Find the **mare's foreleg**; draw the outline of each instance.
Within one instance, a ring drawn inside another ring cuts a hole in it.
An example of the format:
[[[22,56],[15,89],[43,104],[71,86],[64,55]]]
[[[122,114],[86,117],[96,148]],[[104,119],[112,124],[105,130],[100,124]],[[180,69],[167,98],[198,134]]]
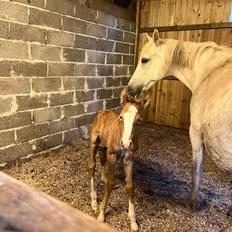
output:
[[[99,221],[104,222],[105,218],[105,213],[108,201],[108,200],[113,189],[115,184],[115,174],[116,158],[116,154],[110,154],[107,152],[106,176],[105,189],[104,198],[101,204],[100,209],[99,215],[98,218]]]
[[[128,195],[129,201],[128,215],[131,222],[131,231],[138,231],[138,225],[137,225],[135,212],[134,205],[134,194],[133,175],[133,153],[129,151],[127,151],[124,158],[124,166],[126,178],[126,190]]]
[[[94,184],[94,178],[96,163],[96,154],[99,143],[98,135],[93,131],[92,133],[91,131],[90,142],[89,158],[88,163],[88,171],[90,180],[91,190],[90,196],[91,198],[91,206],[93,210],[97,210],[97,196]]]
[[[190,128],[190,137],[192,148],[193,155],[192,160],[192,189],[190,206],[193,211],[197,210],[199,202],[199,190],[202,173],[202,164],[204,152],[204,147],[203,143],[202,132],[194,129],[191,125]]]

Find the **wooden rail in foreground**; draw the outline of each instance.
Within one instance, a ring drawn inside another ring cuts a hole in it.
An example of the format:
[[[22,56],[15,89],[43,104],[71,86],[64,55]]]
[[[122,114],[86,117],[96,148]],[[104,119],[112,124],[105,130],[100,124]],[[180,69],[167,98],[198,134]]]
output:
[[[54,199],[43,193],[37,191],[7,175],[1,172],[0,173],[0,231],[15,232],[112,232],[114,231],[107,226],[71,207],[59,201]]]

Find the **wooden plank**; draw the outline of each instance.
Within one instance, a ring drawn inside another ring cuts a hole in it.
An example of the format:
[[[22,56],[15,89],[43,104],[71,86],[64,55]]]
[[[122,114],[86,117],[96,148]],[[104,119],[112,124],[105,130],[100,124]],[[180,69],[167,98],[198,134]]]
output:
[[[88,5],[89,7],[97,10],[102,11],[111,15],[113,15],[117,17],[123,18],[131,21],[135,21],[136,15],[135,9],[134,9],[132,5],[129,9],[126,9],[122,7],[118,6],[114,4],[110,1],[104,0],[88,0]]]
[[[139,29],[139,33],[152,32],[153,32],[155,28],[160,32],[180,31],[200,30],[206,30],[219,29],[232,28],[232,23],[228,22],[223,22],[225,23],[217,23],[199,24],[195,24],[181,25],[167,26],[149,27],[144,27]]]
[[[42,232],[93,232],[97,231],[106,232],[114,232],[109,227],[102,223],[100,223],[96,220],[65,204],[43,193],[37,191],[5,174],[0,171],[0,231]]]

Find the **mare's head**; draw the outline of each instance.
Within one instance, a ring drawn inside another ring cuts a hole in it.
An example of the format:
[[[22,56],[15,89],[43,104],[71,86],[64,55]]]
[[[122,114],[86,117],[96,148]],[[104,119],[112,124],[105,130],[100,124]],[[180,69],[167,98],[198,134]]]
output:
[[[141,93],[148,90],[155,83],[162,78],[163,78],[167,70],[167,68],[165,65],[165,53],[163,47],[164,41],[159,38],[159,34],[157,30],[154,30],[153,36],[151,37],[147,34],[146,33],[147,38],[147,42],[142,49],[141,52],[138,62],[138,64],[134,73],[128,84],[128,91],[129,95],[134,96],[140,96]]]
[[[133,131],[135,123],[139,120],[141,119],[141,112],[142,110],[145,106],[148,101],[145,97],[141,97],[138,101],[134,98],[130,98],[129,100],[128,95],[126,89],[124,89],[121,93],[120,97],[120,101],[122,108],[119,116],[119,120],[121,121],[123,125],[123,129],[121,141],[121,147],[124,149],[129,149],[132,144]]]

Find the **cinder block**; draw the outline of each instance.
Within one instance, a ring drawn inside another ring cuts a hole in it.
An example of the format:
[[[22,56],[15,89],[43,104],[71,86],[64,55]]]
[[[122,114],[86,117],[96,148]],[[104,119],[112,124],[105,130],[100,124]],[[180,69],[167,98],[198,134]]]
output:
[[[16,23],[10,22],[10,26],[9,35],[10,38],[16,40],[21,40],[25,41],[36,42],[45,43],[46,41],[46,30],[27,25],[24,25]]]
[[[124,41],[130,43],[134,44],[135,42],[135,34],[134,33],[126,32],[125,30],[124,35]]]
[[[20,112],[7,116],[0,117],[0,130],[5,130],[20,127],[24,126],[31,125],[31,112]]]
[[[121,85],[123,86],[127,85],[130,79],[129,77],[122,77],[121,80]]]
[[[84,78],[70,77],[66,77],[68,78],[64,78],[63,82],[64,88],[64,90],[79,90],[84,89],[85,85],[85,80]]]
[[[15,160],[33,153],[32,146],[32,145],[28,143],[25,143],[21,144],[8,147],[4,149],[0,150],[0,163],[3,163]]]
[[[112,99],[106,100],[106,108],[115,108],[119,106],[120,106],[120,102],[119,98],[116,98]]]
[[[8,77],[12,74],[11,73],[12,62],[8,61],[0,61],[0,77]]]
[[[12,94],[25,94],[30,92],[30,84],[29,79],[21,78],[17,79],[7,78],[0,78],[0,91],[1,95]]]
[[[50,99],[50,105],[53,106],[63,105],[68,104],[72,104],[73,102],[73,92],[69,92],[67,93],[63,93],[51,94]]]
[[[106,80],[106,86],[109,87],[113,87],[120,86],[120,78],[111,77],[107,77]]]
[[[74,62],[84,62],[85,60],[85,52],[84,50],[72,49],[64,48],[63,51],[63,56],[65,61]]]
[[[87,109],[87,113],[93,113],[91,112],[95,113],[103,109],[103,101],[94,101],[96,102],[92,102],[88,104]]]
[[[110,28],[108,28],[107,38],[112,40],[123,41],[123,31],[117,30]]]
[[[134,63],[134,56],[132,55],[123,55],[123,64],[133,65]]]
[[[87,81],[88,89],[92,89],[101,88],[104,86],[104,78],[87,78],[86,81]]]
[[[93,90],[86,90],[88,91],[83,90],[81,91],[76,91],[76,98],[77,102],[79,102],[92,101],[94,99],[94,95],[95,91]]]
[[[73,76],[74,74],[74,64],[60,63],[49,63],[48,66],[49,71],[48,75],[51,76]]]
[[[53,108],[49,108],[34,110],[33,113],[33,122],[36,124],[40,123],[47,122],[61,118],[61,108],[59,107],[51,107]]]
[[[77,64],[75,67],[75,76],[96,76],[96,65],[88,64]]]
[[[60,61],[61,55],[61,48],[57,47],[41,45],[37,45],[33,44],[31,46],[31,53],[32,59],[38,60],[53,61]]]
[[[49,134],[53,134],[64,131],[74,128],[74,120],[71,118],[64,118],[58,121],[54,121],[49,124]]]
[[[28,7],[12,3],[13,2],[1,1],[0,4],[0,18],[7,19],[7,20],[19,22],[24,23],[28,23],[29,18],[28,13]]]
[[[58,29],[61,29],[61,15],[50,12],[40,10],[31,8],[30,10],[29,23],[32,24],[47,27]]]
[[[71,143],[71,142],[80,138],[81,138],[80,132],[78,127],[77,129],[69,130],[71,131],[64,132],[64,143],[66,144]]]
[[[113,74],[113,66],[109,65],[97,65],[97,75],[100,76],[112,76]]]
[[[107,29],[106,27],[95,24],[93,24],[87,23],[86,30],[86,34],[92,36],[99,38],[106,38],[106,33]]]
[[[36,95],[34,96],[17,96],[16,98],[16,102],[18,106],[18,109],[16,110],[20,111],[34,109],[46,107],[48,106],[47,99],[47,95]]]
[[[65,117],[69,117],[76,116],[84,114],[84,106],[81,104],[75,104],[77,105],[72,105],[64,106],[64,111]]]
[[[97,46],[97,39],[95,38],[79,35],[75,35],[75,48],[81,48],[91,50],[96,50]]]
[[[75,127],[79,127],[88,125],[92,123],[94,119],[95,115],[96,114],[87,114],[89,115],[84,115],[80,116],[75,119]]]
[[[20,128],[21,129],[16,130],[17,139],[17,143],[27,142],[28,141],[45,136],[49,134],[49,124],[47,123],[44,124],[36,125]]]
[[[7,145],[15,144],[15,140],[14,131],[3,131],[5,132],[0,132],[0,147],[9,146]]]
[[[63,30],[72,32],[84,34],[86,33],[87,23],[83,21],[77,19],[69,18],[64,16],[63,19]]]
[[[48,31],[47,40],[48,44],[50,44],[60,46],[72,47],[74,46],[74,42],[75,38],[74,34],[66,33],[67,32],[53,31]]]
[[[99,51],[101,51],[112,52],[114,48],[114,44],[115,42],[107,40],[99,39],[97,41],[97,45],[96,49]]]
[[[13,105],[13,98],[11,97],[4,97],[0,96],[0,115],[8,112],[10,113],[12,109]]]
[[[79,4],[76,4],[76,10],[75,17],[88,21],[95,22],[97,22],[97,11],[93,9],[83,6]]]
[[[121,64],[122,62],[122,56],[117,54],[107,54],[107,59],[106,63],[109,64]]]
[[[62,143],[62,133],[59,134],[51,135],[34,141],[33,144],[34,152],[40,152],[45,151],[52,148],[56,147],[60,145],[62,145],[63,141]]]
[[[117,20],[116,27],[122,30],[125,30],[130,31],[132,28],[131,23],[132,25],[132,22],[128,20],[121,18],[117,18]]]
[[[129,51],[129,44],[122,43],[118,42],[116,42],[115,48],[115,52],[122,53],[127,53],[128,55]]]
[[[28,45],[26,43],[16,42],[8,41],[4,40],[0,40],[0,50],[1,58],[21,59],[28,59],[29,57],[28,49]]]
[[[112,96],[112,89],[101,89],[97,90],[97,99],[101,100],[99,99],[105,99],[113,97]]]
[[[3,38],[8,39],[9,27],[9,22],[3,21],[0,20],[0,38]]]
[[[67,15],[74,16],[74,8],[75,4],[71,1],[66,1],[62,0],[64,1],[51,0],[47,0],[46,9],[48,9],[48,10],[56,12]]]
[[[98,14],[97,23],[105,25],[111,27],[115,27],[116,25],[116,17],[105,13],[100,11],[98,11]]]
[[[44,92],[59,91],[61,88],[61,78],[36,78],[32,80],[32,85],[33,91],[38,92]]]
[[[35,6],[40,8],[44,8],[45,2],[44,4],[44,0],[29,0],[31,1],[25,0],[10,0],[13,2],[17,2],[30,5],[31,6]]]
[[[115,66],[115,75],[127,75],[127,66]]]
[[[45,63],[38,63],[20,62],[12,62],[12,66],[14,74],[14,75],[21,76],[21,75],[24,76],[29,77],[33,76],[40,77],[46,77],[47,75],[47,64]]]
[[[87,59],[89,63],[99,63],[104,64],[105,62],[105,53],[96,51],[87,51]]]

